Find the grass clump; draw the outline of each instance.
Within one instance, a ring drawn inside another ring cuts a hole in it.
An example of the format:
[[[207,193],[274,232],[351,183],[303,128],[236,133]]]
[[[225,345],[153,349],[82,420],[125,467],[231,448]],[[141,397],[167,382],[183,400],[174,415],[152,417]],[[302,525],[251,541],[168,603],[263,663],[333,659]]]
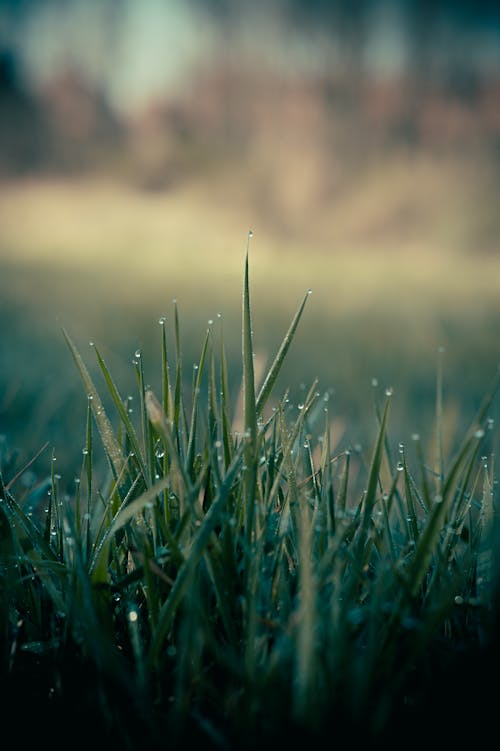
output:
[[[173,319],[174,355],[170,352],[166,322],[161,319],[161,381],[156,393],[149,385],[139,351],[134,362],[140,409],[131,414],[129,398],[122,397],[98,348],[94,347],[112,417],[70,335],[64,333],[89,399],[81,474],[73,494],[63,493],[54,466],[46,495],[36,504],[30,496],[16,500],[16,478],[3,469],[0,492],[2,674],[6,717],[27,718],[36,738],[44,728],[55,737],[63,726],[82,741],[111,740],[120,748],[162,748],[197,741],[209,748],[251,748],[255,744],[347,738],[387,744],[408,735],[424,740],[423,720],[450,738],[461,712],[485,711],[489,697],[482,684],[483,667],[496,665],[497,535],[490,409],[498,378],[452,457],[444,457],[439,439],[442,395],[437,398],[437,464],[432,447],[391,447],[388,431],[391,391],[376,403],[377,435],[366,467],[355,452],[332,450],[328,406],[314,383],[301,404],[291,405],[287,395],[269,401],[308,298],[307,292],[259,389],[255,381],[247,251],[242,316],[242,411],[236,411],[229,393],[222,327],[207,330],[189,394],[183,389],[180,325],[176,306]],[[102,451],[107,459],[107,477],[99,482],[95,460]]]

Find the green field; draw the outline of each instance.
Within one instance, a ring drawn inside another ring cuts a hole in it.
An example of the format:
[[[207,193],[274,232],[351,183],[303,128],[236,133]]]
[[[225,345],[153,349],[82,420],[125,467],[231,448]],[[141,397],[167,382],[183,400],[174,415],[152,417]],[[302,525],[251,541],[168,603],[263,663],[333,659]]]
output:
[[[240,399],[234,398],[221,318],[204,324],[189,388],[182,366],[191,344],[185,350],[177,302],[168,318],[161,317],[155,358],[136,350],[131,364],[136,386],[128,392],[110,360],[120,361],[116,351],[95,341],[82,352],[66,328],[61,332],[85,404],[81,420],[61,398],[58,429],[69,444],[78,432],[83,443],[76,477],[63,476],[71,453],[50,456],[48,483],[36,484],[30,466],[16,472],[19,458],[4,451],[0,479],[0,528],[2,579],[0,589],[2,706],[12,725],[31,719],[21,732],[26,743],[49,739],[56,729],[84,743],[101,741],[125,748],[180,748],[195,743],[209,749],[318,745],[342,741],[384,748],[399,747],[411,729],[412,742],[470,742],[495,728],[493,682],[498,668],[498,524],[496,512],[496,433],[492,409],[500,382],[498,368],[466,428],[459,398],[445,398],[443,363],[441,357],[434,378],[434,414],[429,435],[404,436],[394,428],[395,389],[370,383],[371,409],[359,410],[360,427],[352,430],[367,441],[359,447],[337,444],[339,415],[356,422],[355,412],[336,407],[338,396],[313,385],[296,385],[297,400],[280,391],[280,378],[307,374],[302,358],[323,343],[315,325],[305,324],[313,297],[306,291],[275,357],[263,366],[255,344],[258,327],[248,255],[240,274],[239,314],[230,308],[229,319],[239,330]],[[39,386],[38,399],[55,396],[61,374],[52,362],[54,383]],[[124,320],[103,329],[108,335],[132,332]],[[344,342],[344,354],[365,354],[369,331],[353,352]],[[258,301],[270,316],[272,285]],[[426,399],[411,406],[424,419]],[[401,354],[388,361],[400,375]],[[355,395],[363,377],[345,389]],[[294,347],[300,356],[286,362]]]
[[[0,713],[3,737],[14,746],[96,748],[124,751],[277,751],[341,749],[475,748],[497,737],[500,606],[499,442],[500,408],[500,87],[498,47],[500,20],[491,3],[345,2],[247,2],[41,0],[0,5],[0,162]]]
[[[451,429],[469,419],[495,373],[500,357],[498,330],[500,311],[498,255],[455,246],[452,228],[463,197],[457,189],[443,206],[442,229],[429,219],[406,237],[392,230],[381,238],[356,237],[350,228],[357,214],[360,228],[372,226],[377,209],[369,199],[376,195],[369,184],[344,201],[331,220],[331,243],[311,231],[293,241],[264,223],[260,230],[258,212],[245,204],[224,205],[223,183],[216,183],[211,200],[203,186],[195,183],[172,193],[147,194],[112,182],[96,179],[84,181],[28,181],[5,185],[0,201],[1,240],[0,244],[2,337],[0,367],[0,421],[9,446],[19,449],[25,462],[48,440],[60,460],[74,462],[81,449],[81,426],[85,405],[61,331],[64,326],[84,351],[91,339],[100,343],[125,392],[134,388],[132,357],[139,347],[147,363],[154,363],[158,353],[159,317],[167,316],[167,330],[172,337],[173,299],[177,300],[184,337],[185,382],[190,385],[192,364],[197,361],[207,321],[222,318],[226,338],[232,394],[235,400],[241,381],[240,348],[241,270],[248,227],[255,229],[250,249],[256,356],[263,365],[272,358],[292,314],[307,288],[313,289],[305,318],[289,355],[281,386],[289,388],[295,401],[316,377],[321,391],[330,391],[335,440],[344,445],[363,444],[373,436],[373,379],[395,390],[393,417],[395,440],[407,441],[412,433],[433,432],[437,348],[445,347],[443,362],[447,423]],[[411,189],[401,167],[393,194],[385,187],[386,203]],[[436,175],[427,164],[420,167],[420,184]],[[441,188],[450,188],[457,175],[440,176]]]

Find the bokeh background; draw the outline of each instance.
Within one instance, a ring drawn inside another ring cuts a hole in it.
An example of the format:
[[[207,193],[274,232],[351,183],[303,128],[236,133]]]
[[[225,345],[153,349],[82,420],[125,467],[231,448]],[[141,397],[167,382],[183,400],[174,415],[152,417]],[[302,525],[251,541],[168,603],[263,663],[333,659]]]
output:
[[[433,438],[437,349],[442,347],[446,418],[449,434],[469,420],[489,386],[500,360],[500,11],[496,2],[432,0],[238,0],[0,0],[0,429],[3,451],[17,449],[20,466],[48,441],[64,471],[73,473],[84,442],[85,395],[61,332],[65,326],[93,369],[89,339],[97,342],[124,396],[135,392],[134,353],[140,348],[149,382],[156,385],[160,369],[160,316],[165,316],[170,337],[174,298],[179,306],[187,386],[209,321],[223,322],[235,399],[240,379],[240,315],[243,266],[248,230],[253,230],[249,257],[257,360],[264,365],[272,357],[306,289],[313,291],[277,393],[289,385],[292,404],[317,376],[320,391],[328,395],[335,443],[365,448],[376,429],[372,400],[389,385],[394,389],[390,431],[394,441],[408,441],[414,432]]]

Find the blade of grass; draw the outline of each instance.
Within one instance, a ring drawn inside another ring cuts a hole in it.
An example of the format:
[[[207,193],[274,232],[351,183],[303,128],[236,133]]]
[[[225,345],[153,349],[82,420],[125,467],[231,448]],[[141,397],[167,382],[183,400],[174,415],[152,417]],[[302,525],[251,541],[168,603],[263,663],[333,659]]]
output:
[[[307,301],[310,296],[312,291],[308,290],[295,314],[295,315],[283,340],[276,356],[266,376],[257,398],[255,406],[258,415],[260,415],[272,391],[295,334]]]
[[[121,448],[115,437],[110,421],[105,411],[98,392],[93,382],[86,366],[78,350],[65,329],[63,329],[63,335],[72,355],[86,390],[87,395],[91,397],[93,413],[105,450],[112,467],[115,477],[120,477],[124,463],[124,458],[122,454]]]
[[[252,232],[248,232],[244,272],[244,283],[242,307],[242,354],[244,405],[244,440],[245,480],[244,484],[245,492],[245,511],[247,542],[250,543],[253,533],[253,526],[256,484],[257,466],[256,448],[257,442],[257,419],[255,387],[253,339],[249,285],[249,246]]]
[[[149,484],[149,480],[144,457],[135,430],[123,401],[104,361],[97,347],[98,346],[94,346],[96,357],[112,400],[124,425],[127,435],[136,458],[139,464],[140,470],[146,484]]]

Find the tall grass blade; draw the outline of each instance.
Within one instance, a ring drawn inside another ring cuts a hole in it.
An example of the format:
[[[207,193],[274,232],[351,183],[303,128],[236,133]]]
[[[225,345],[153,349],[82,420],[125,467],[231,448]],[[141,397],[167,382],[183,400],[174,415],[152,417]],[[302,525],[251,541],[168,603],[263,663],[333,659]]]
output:
[[[123,423],[129,441],[133,450],[136,459],[139,464],[140,470],[146,484],[149,484],[148,475],[144,455],[138,440],[135,429],[131,421],[123,400],[96,345],[95,348],[96,356],[107,387],[113,402]]]
[[[191,418],[186,459],[187,472],[191,472],[193,468],[195,449],[195,444],[197,428],[198,407],[199,403],[202,379],[204,368],[208,344],[210,337],[210,329],[207,331],[203,345],[199,363],[196,373],[196,377],[193,392],[193,402],[191,408]]]
[[[256,410],[258,415],[260,415],[271,393],[295,334],[307,301],[311,294],[311,290],[308,290],[295,314],[295,315],[283,340],[276,356],[266,376],[258,395],[256,402]]]
[[[245,447],[244,456],[246,468],[245,473],[245,510],[247,537],[249,543],[253,533],[254,508],[257,470],[256,464],[257,460],[256,452],[257,440],[257,418],[255,388],[253,338],[251,315],[249,283],[249,245],[252,234],[250,231],[248,236],[245,260],[243,299],[242,304],[242,352],[244,412],[243,416],[244,428],[244,441]]]
[[[124,458],[119,444],[115,437],[110,421],[105,411],[98,392],[93,382],[86,366],[78,350],[65,329],[63,329],[63,334],[74,360],[85,388],[87,395],[91,398],[93,414],[108,458],[111,463],[114,474],[117,477],[121,475],[124,464]]]

